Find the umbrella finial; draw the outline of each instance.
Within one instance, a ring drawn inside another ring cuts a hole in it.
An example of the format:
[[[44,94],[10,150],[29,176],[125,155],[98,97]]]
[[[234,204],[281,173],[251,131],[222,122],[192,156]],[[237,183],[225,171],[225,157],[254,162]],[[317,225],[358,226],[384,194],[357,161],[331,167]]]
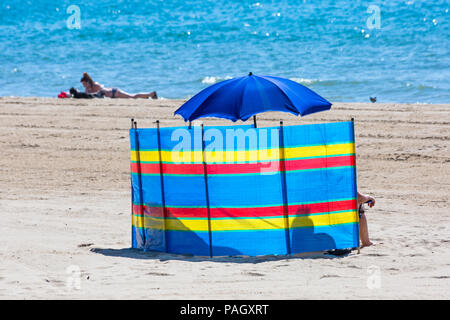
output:
[[[252,76],[253,75],[252,72],[248,72],[250,73],[247,75]]]

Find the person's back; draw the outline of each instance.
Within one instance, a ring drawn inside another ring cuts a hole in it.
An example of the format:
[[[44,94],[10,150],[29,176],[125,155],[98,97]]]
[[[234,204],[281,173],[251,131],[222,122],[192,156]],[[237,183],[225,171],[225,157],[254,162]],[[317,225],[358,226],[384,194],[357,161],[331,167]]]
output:
[[[84,71],[83,76],[80,81],[82,83],[85,88],[85,92],[88,93],[95,93],[101,91],[103,88],[104,87],[100,84],[96,82],[95,83],[86,71],[85,73]]]

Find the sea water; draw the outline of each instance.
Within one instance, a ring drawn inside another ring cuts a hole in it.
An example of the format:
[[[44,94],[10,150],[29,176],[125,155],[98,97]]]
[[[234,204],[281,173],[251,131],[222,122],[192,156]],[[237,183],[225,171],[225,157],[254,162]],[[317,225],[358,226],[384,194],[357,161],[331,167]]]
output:
[[[264,1],[214,1],[198,0],[176,1],[106,1],[49,1],[0,0],[0,96],[38,96],[53,97],[73,86],[82,89],[80,82],[82,72],[87,71],[97,81],[107,86],[120,88],[131,93],[156,90],[162,98],[188,98],[207,86],[222,80],[248,74],[281,76],[302,83],[330,101],[369,102],[369,97],[377,97],[378,102],[450,103],[450,0],[420,1],[416,0],[364,1],[337,0],[323,1],[306,0]]]

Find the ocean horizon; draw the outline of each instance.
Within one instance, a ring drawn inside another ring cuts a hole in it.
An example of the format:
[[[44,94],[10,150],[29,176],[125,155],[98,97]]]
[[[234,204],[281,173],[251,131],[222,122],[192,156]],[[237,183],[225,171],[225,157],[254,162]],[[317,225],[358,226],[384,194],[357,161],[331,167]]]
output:
[[[414,103],[450,103],[450,42],[449,1],[336,1],[230,1],[222,2],[193,0],[189,1],[52,1],[48,0],[34,1],[4,0],[0,5],[0,96],[23,96],[54,97],[72,87],[82,89],[80,81],[83,72],[88,72],[94,79],[107,87],[117,87],[131,93],[157,90],[159,96],[168,99],[187,99],[209,85],[231,78],[243,76],[249,73],[284,77],[301,83],[332,102],[369,102],[369,97],[377,97],[377,102]]]

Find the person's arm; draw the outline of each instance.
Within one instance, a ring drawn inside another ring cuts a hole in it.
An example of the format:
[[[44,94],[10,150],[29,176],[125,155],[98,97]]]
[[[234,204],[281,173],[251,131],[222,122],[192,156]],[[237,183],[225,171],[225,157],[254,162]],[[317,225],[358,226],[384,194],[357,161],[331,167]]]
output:
[[[89,85],[85,87],[85,93],[92,93],[93,91],[93,86],[91,85]]]
[[[98,82],[94,82],[94,84],[87,87],[85,91],[87,93],[96,93],[103,89],[103,85],[99,84]]]
[[[365,203],[369,201],[371,201],[372,202],[368,203],[369,207],[373,207],[375,204],[375,200],[372,196],[366,195],[364,195],[358,192],[357,195],[357,199],[359,204],[361,204]]]

